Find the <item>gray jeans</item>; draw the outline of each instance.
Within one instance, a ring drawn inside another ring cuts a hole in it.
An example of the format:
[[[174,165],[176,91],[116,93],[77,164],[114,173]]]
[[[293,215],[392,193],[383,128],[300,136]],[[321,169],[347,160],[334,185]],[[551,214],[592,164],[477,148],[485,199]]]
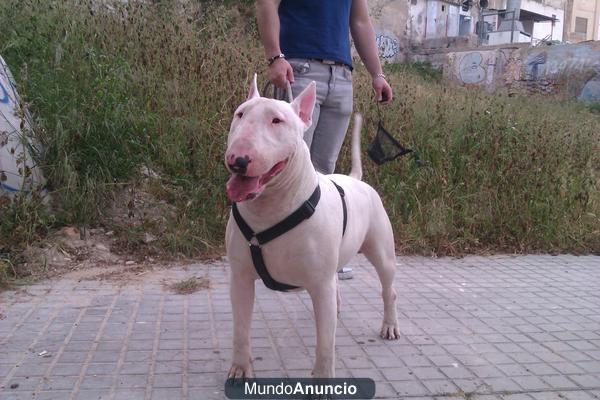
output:
[[[337,65],[327,65],[315,60],[297,59],[288,59],[293,69],[295,81],[292,87],[293,97],[298,96],[305,87],[312,81],[316,82],[317,98],[312,118],[312,126],[304,133],[304,139],[310,149],[311,159],[316,170],[324,174],[330,174],[334,172],[337,158],[341,148],[349,123],[352,111],[353,103],[352,73],[349,67]]]

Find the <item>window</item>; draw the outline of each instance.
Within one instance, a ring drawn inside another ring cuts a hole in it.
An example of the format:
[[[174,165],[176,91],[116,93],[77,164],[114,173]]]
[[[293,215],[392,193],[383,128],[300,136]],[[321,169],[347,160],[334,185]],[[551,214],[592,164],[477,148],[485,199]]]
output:
[[[575,32],[578,33],[583,34],[587,34],[587,26],[588,22],[587,18],[576,17],[575,22]]]

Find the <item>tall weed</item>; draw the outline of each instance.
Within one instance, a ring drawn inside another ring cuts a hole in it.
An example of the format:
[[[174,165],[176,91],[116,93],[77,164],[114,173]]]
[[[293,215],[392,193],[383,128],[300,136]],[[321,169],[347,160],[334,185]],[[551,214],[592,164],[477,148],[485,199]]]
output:
[[[47,224],[100,224],[108,207],[122,188],[139,183],[141,166],[157,172],[149,191],[175,208],[175,214],[160,225],[160,244],[170,252],[191,255],[211,251],[222,243],[228,207],[223,188],[227,175],[221,161],[232,111],[244,98],[253,72],[264,72],[264,62],[250,2],[129,2],[48,2],[41,0],[6,0],[0,4],[0,19],[5,33],[0,38],[0,51],[15,74],[21,93],[36,116],[39,135],[44,144],[43,164],[54,200],[54,212]],[[399,251],[432,254],[457,254],[474,251],[600,251],[598,170],[599,116],[578,104],[537,97],[499,97],[447,85],[425,66],[388,66],[396,99],[392,106],[382,108],[384,125],[418,154],[377,167],[365,160],[365,178],[381,192],[395,229]],[[370,139],[378,119],[369,76],[358,62],[355,69],[355,109],[366,116],[363,145]],[[345,146],[337,170],[349,171],[349,149]],[[4,241],[12,230],[3,225]],[[22,222],[34,226],[39,222]]]

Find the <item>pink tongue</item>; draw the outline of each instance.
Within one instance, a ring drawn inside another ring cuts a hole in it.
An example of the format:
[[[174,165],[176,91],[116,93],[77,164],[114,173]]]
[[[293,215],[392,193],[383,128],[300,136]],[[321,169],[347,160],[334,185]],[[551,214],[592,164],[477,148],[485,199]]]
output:
[[[238,202],[246,200],[250,194],[257,192],[259,188],[259,177],[247,177],[241,176],[237,174],[232,174],[229,179],[226,185],[226,191],[228,196],[230,200],[234,202]]]

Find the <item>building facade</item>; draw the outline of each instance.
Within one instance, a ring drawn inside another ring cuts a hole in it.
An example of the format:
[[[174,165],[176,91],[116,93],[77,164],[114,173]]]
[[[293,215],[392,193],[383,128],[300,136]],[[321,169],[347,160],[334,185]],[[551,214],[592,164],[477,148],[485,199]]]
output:
[[[568,42],[574,43],[591,40],[600,40],[600,0],[567,0],[565,8],[564,40]]]
[[[487,45],[524,42],[535,44],[544,41],[564,41],[563,34],[568,28],[566,19],[589,18],[590,6],[580,7],[576,4],[571,15],[565,12],[567,1],[600,3],[600,0],[369,0],[370,6],[382,58],[392,61],[402,61],[404,53],[412,48],[428,47],[430,43],[436,43],[441,47],[446,47],[477,44]],[[599,21],[595,19],[595,30],[590,26],[587,30],[590,36],[597,34]]]
[[[564,12],[565,0],[493,0],[488,9],[484,12],[487,32],[485,34],[483,43],[493,45],[498,44],[530,42],[534,45],[544,41],[550,41],[559,42],[563,40]]]

